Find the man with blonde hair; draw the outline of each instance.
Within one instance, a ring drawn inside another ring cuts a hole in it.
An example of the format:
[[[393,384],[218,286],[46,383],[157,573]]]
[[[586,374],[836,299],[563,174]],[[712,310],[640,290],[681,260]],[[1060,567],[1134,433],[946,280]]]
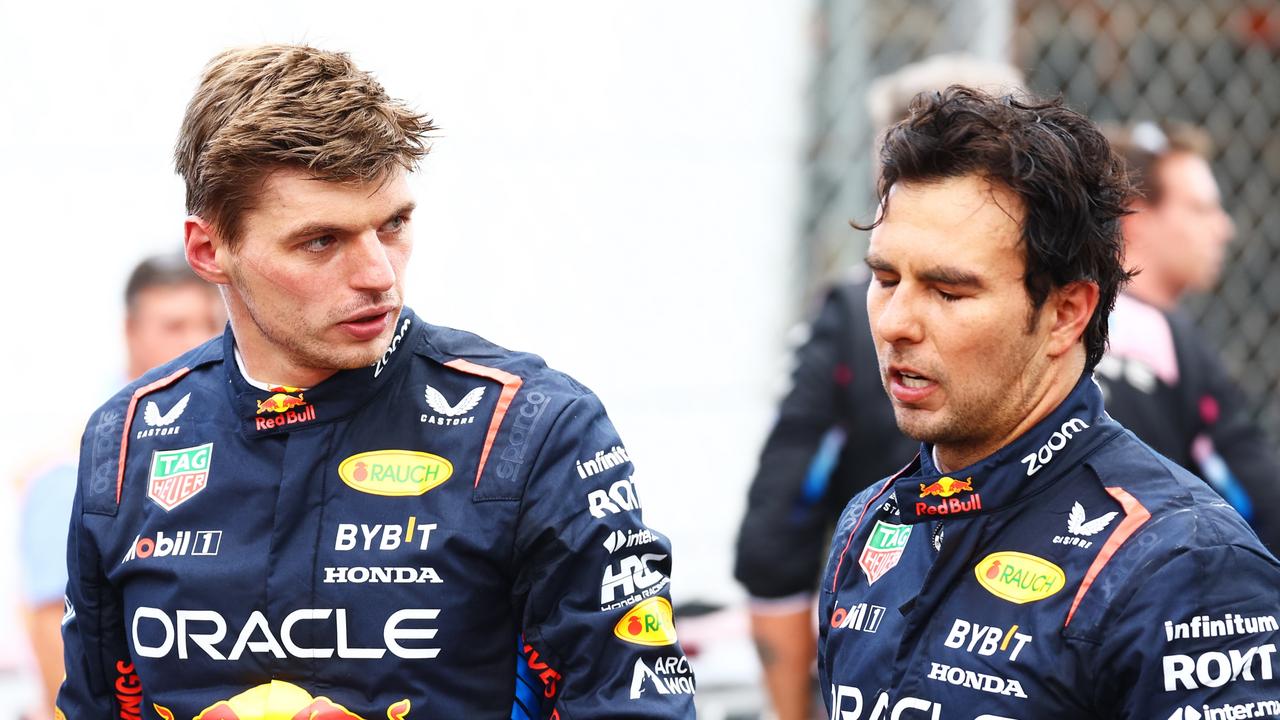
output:
[[[66,639],[67,676],[57,706],[69,718],[495,718],[693,718],[693,678],[675,635],[669,598],[670,548],[666,538],[643,525],[629,455],[593,393],[532,355],[509,351],[465,332],[429,325],[403,305],[404,272],[412,246],[413,199],[406,176],[426,153],[431,121],[395,100],[345,55],[297,46],[266,46],[222,53],[209,64],[184,119],[175,159],[187,186],[186,257],[198,275],[220,286],[228,308],[230,331],[125,388],[93,415],[86,430],[72,521]]]

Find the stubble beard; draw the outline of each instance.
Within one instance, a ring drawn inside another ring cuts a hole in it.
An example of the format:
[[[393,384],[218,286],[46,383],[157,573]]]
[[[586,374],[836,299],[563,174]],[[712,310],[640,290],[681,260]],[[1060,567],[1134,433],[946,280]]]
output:
[[[283,350],[293,365],[306,368],[337,371],[356,369],[373,365],[381,355],[395,330],[396,323],[389,323],[387,329],[375,340],[344,347],[320,340],[329,323],[314,328],[300,311],[281,316],[277,313],[263,312],[243,278],[237,278],[237,290],[251,320],[260,333],[273,344]],[[399,294],[394,290],[372,299],[371,304],[381,304],[390,301],[399,306]]]
[[[1010,362],[998,376],[984,378],[978,386],[971,379],[963,389],[948,382],[946,405],[939,411],[932,413],[904,408],[894,402],[895,419],[899,429],[903,434],[917,441],[944,448],[953,454],[980,459],[999,449],[1001,440],[1026,417],[1033,403],[1033,395],[1046,368],[1031,368],[1025,362]]]

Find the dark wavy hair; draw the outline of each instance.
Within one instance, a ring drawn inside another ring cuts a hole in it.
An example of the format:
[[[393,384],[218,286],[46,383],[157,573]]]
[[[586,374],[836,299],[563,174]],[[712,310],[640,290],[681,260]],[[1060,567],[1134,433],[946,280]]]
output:
[[[1122,161],[1093,121],[1064,106],[1061,98],[1048,100],[1027,96],[993,96],[955,84],[945,90],[919,93],[910,104],[908,116],[887,131],[880,154],[881,172],[877,190],[883,210],[887,210],[890,190],[897,183],[923,183],[976,174],[1003,185],[1021,198],[1025,215],[1021,219],[1021,243],[1026,253],[1024,283],[1032,304],[1030,327],[1052,290],[1080,280],[1096,283],[1100,290],[1099,303],[1085,330],[1086,370],[1092,370],[1106,350],[1109,316],[1119,292],[1132,276],[1123,266],[1123,245],[1120,224],[1133,192]],[[852,223],[858,229],[869,230],[881,223],[884,213],[868,227]]]

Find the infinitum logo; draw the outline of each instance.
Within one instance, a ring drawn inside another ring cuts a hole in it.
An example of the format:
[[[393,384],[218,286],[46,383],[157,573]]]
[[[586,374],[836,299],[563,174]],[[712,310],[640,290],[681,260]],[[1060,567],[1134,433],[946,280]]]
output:
[[[629,461],[629,457],[624,446],[615,445],[608,451],[597,451],[593,457],[586,460],[577,460],[576,468],[580,478],[585,479]]]

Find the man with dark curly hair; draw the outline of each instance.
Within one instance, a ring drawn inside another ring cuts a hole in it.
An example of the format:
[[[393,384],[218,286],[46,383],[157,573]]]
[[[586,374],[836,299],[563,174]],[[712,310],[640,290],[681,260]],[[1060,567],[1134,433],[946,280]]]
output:
[[[881,152],[880,213],[870,228],[868,311],[884,385],[901,431],[923,444],[913,464],[851,500],[837,527],[821,592],[819,669],[831,717],[842,719],[1179,718],[1262,716],[1279,711],[1280,683],[1273,670],[1280,591],[1280,567],[1237,513],[1199,479],[1155,452],[1107,416],[1091,373],[1106,349],[1109,314],[1125,281],[1120,224],[1132,192],[1121,162],[1093,123],[1054,100],[991,96],[961,87],[917,96],[908,118],[890,129]]]

